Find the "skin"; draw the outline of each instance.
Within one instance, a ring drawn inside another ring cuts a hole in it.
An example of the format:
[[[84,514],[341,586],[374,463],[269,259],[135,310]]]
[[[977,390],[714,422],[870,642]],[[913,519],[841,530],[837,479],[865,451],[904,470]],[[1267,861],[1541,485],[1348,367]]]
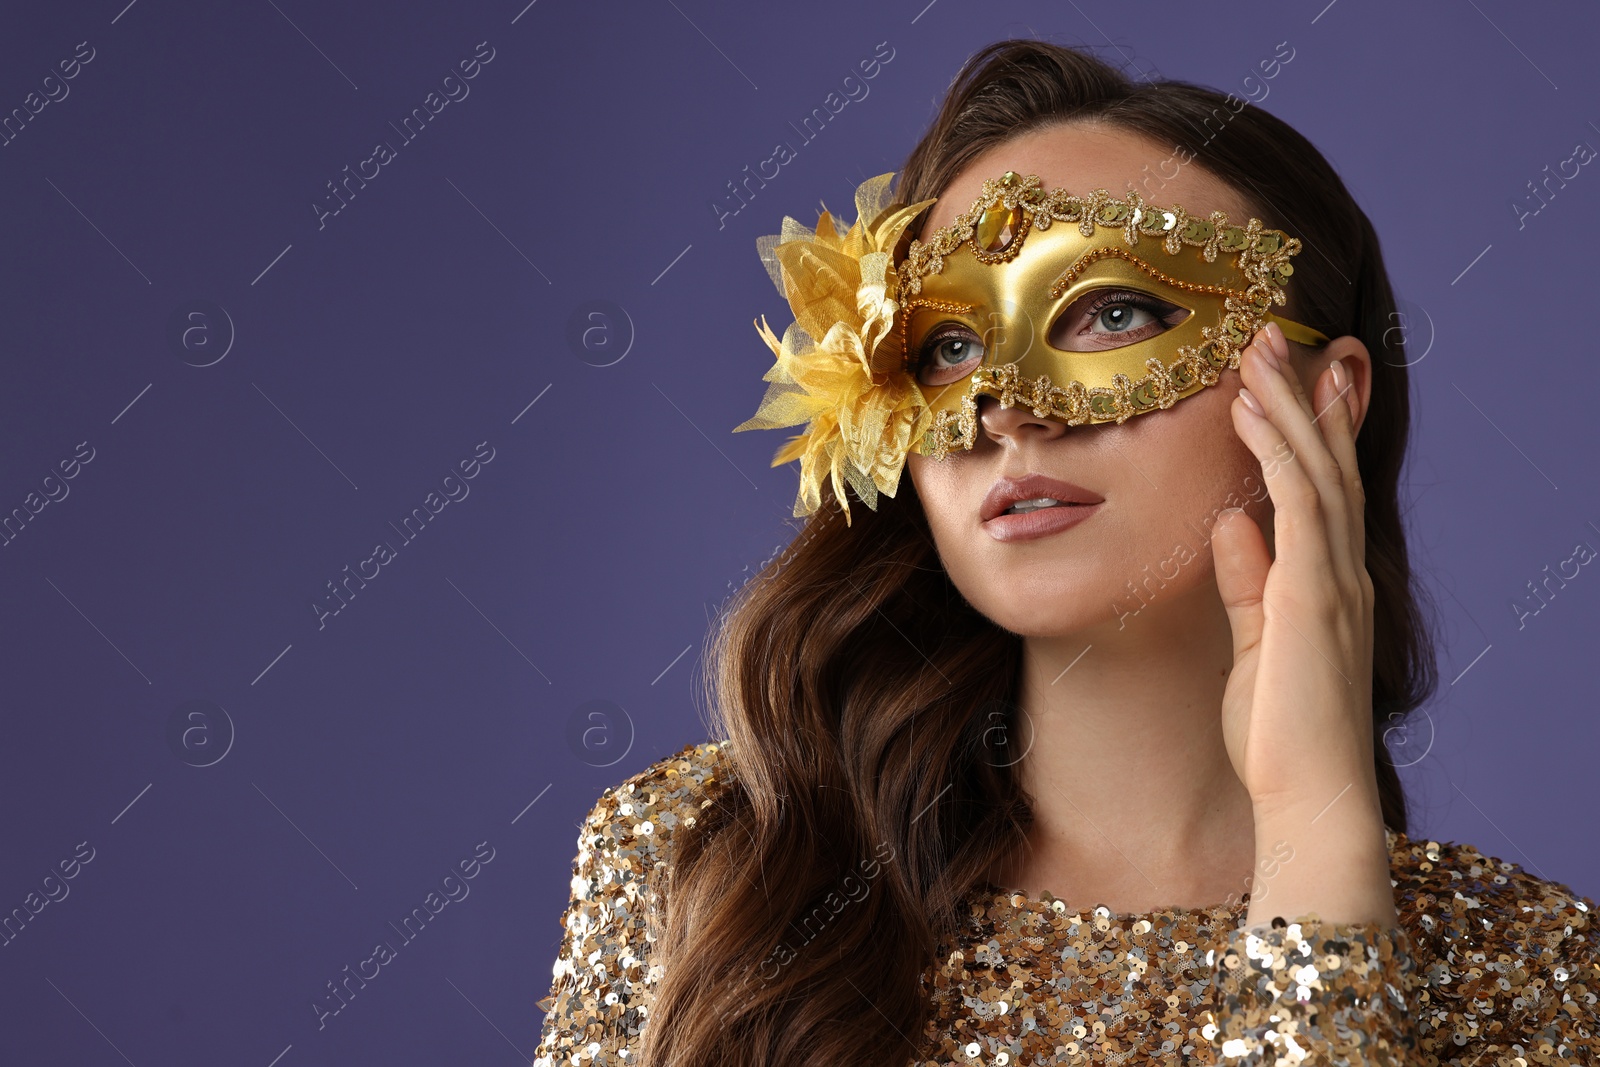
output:
[[[1338,922],[1396,922],[1375,774],[1371,698],[1372,586],[1364,567],[1362,499],[1353,446],[1370,398],[1370,356],[1359,338],[1340,336],[1318,351],[1289,343],[1271,326],[1259,332],[1236,370],[1172,407],[1115,424],[1075,427],[982,397],[976,448],[940,462],[912,452],[906,462],[950,579],[976,609],[1024,639],[1016,761],[1037,818],[1027,848],[992,873],[997,884],[1035,896],[1045,889],[1075,907],[1106,906],[1119,913],[1212,905],[1252,893],[1245,925],[1316,915]],[[1040,175],[1046,188],[1127,190],[1148,161],[1165,158],[1166,148],[1133,133],[1090,123],[1068,123],[1025,133],[976,157],[938,198],[921,232],[947,225],[978,196],[983,179],[1010,169]],[[1078,484],[1105,497],[1097,513],[1072,528],[1029,541],[997,542],[980,526],[979,503],[996,479],[1030,471]],[[1146,198],[1241,220],[1261,213],[1236,190],[1193,164]],[[1166,584],[1137,600],[1127,584],[1159,571]],[[1181,543],[1195,554],[1179,566],[1173,549]],[[1266,415],[1255,415],[1241,395],[1257,397]]]

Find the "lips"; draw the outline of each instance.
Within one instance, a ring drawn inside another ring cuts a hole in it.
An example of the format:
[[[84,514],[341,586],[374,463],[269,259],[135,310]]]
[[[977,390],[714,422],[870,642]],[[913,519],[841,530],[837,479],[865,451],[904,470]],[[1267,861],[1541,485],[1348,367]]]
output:
[[[1014,504],[1020,501],[1044,497],[1052,498],[1066,505],[1085,505],[1101,503],[1104,499],[1101,495],[1073,484],[1039,474],[1031,473],[1019,478],[1002,478],[994,484],[985,496],[980,507],[980,521],[987,522],[999,516]]]

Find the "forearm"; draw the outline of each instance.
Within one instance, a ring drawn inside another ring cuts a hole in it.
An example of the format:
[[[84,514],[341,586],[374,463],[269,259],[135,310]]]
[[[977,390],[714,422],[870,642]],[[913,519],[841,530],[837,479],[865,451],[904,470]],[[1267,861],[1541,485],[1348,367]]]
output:
[[[1257,868],[1247,916],[1212,959],[1217,1015],[1203,1030],[1222,1064],[1256,1065],[1307,1062],[1393,1067],[1415,1063],[1418,1030],[1408,1002],[1417,979],[1409,934],[1397,919],[1387,843],[1375,786],[1356,777],[1350,787],[1324,788],[1325,777],[1304,784],[1299,799],[1256,806]]]
[[[1390,860],[1375,783],[1355,776],[1345,786],[1307,787],[1295,798],[1256,807],[1255,833],[1258,862],[1244,926],[1266,926],[1279,915],[1289,922],[1313,912],[1327,922],[1376,922],[1389,927],[1398,923],[1391,882]]]

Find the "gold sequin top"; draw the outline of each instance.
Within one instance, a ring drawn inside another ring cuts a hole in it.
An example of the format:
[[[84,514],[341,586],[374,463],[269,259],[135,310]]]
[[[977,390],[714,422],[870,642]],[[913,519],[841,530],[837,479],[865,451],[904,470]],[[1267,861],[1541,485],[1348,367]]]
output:
[[[1249,900],[1203,908],[1172,908],[1137,915],[1069,908],[1045,893],[1036,899],[990,886],[971,894],[965,928],[923,975],[933,1007],[917,1067],[1025,1067],[1029,1065],[1298,1064],[1508,1066],[1600,1063],[1600,941],[1591,900],[1464,844],[1416,841],[1388,832],[1398,926],[1280,921],[1260,935],[1242,927]],[[662,972],[645,933],[647,913],[659,905],[642,879],[655,863],[670,863],[673,832],[692,821],[731,773],[724,742],[689,746],[604,792],[583,824],[551,993],[538,1003],[545,1016],[534,1067],[635,1064],[652,994]]]

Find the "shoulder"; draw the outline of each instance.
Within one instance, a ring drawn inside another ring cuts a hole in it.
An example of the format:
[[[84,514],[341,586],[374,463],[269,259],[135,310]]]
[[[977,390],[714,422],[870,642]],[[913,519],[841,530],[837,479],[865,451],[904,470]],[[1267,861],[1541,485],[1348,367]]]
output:
[[[1531,873],[1517,863],[1484,853],[1471,844],[1414,839],[1390,830],[1391,878],[1395,885],[1397,906],[1424,942],[1439,948],[1519,944],[1527,947],[1556,948],[1561,941],[1593,942],[1595,901],[1576,892],[1566,884]]]
[[[652,919],[658,900],[649,875],[659,866],[670,863],[672,838],[681,828],[693,825],[728,773],[725,741],[689,745],[604,790],[582,823],[572,877],[570,902],[562,920],[565,942],[554,964],[552,993],[538,1003],[547,1014],[542,1049],[565,1047],[598,1024],[611,1041],[624,1043],[639,1021],[638,1003],[659,976],[651,961]]]
[[[601,868],[642,878],[654,863],[668,857],[673,840],[680,828],[693,825],[731,775],[730,743],[724,740],[687,745],[604,790],[587,815],[580,835],[578,867]]]
[[[1413,839],[1390,830],[1391,875],[1400,922],[1410,936],[1417,965],[1422,1027],[1450,1046],[1490,1042],[1490,1046],[1518,1044],[1535,1051],[1543,1044],[1600,1053],[1600,928],[1595,925],[1596,903],[1565,884],[1530,872],[1517,863],[1484,853],[1470,844]]]

